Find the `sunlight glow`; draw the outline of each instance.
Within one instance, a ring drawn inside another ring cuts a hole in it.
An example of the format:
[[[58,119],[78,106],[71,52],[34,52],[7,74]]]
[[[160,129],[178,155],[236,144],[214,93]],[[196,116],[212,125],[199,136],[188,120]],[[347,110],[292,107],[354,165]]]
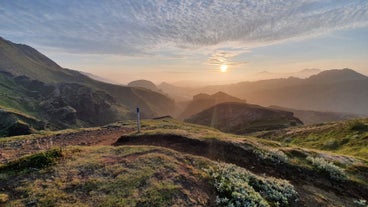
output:
[[[221,72],[227,72],[228,66],[226,64],[223,64],[223,66],[222,64],[220,68]]]

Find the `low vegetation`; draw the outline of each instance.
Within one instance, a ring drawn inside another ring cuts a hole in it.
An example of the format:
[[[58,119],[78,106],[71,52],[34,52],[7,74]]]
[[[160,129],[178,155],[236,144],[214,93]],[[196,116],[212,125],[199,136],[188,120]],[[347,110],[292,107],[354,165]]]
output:
[[[181,206],[200,205],[205,206],[211,201],[212,191],[206,183],[206,175],[202,168],[206,168],[211,162],[205,160],[183,155],[170,150],[154,147],[68,147],[62,153],[64,159],[56,164],[37,171],[30,171],[20,174],[14,174],[13,168],[6,168],[1,171],[2,175],[7,174],[7,179],[1,182],[0,187],[15,191],[9,203],[10,206],[25,206],[29,205],[46,206],[62,206],[66,205],[75,206],[166,206],[177,205]],[[50,151],[46,157],[53,155],[57,151]],[[42,155],[38,154],[31,157],[38,157]]]
[[[298,201],[298,195],[293,186],[288,181],[277,179],[260,177],[242,168],[240,168],[234,165],[222,164],[218,164],[218,165],[208,170],[209,173],[217,193],[216,202],[217,206],[232,206],[236,207],[249,206],[257,206],[261,207],[276,206],[290,206]]]
[[[322,124],[292,128],[276,131],[256,133],[256,136],[269,140],[280,141],[286,145],[297,146],[314,149],[329,151],[336,153],[362,158],[368,161],[368,119],[357,119],[355,120],[345,121]]]
[[[10,162],[4,165],[0,165],[0,172],[11,171],[19,172],[20,171],[32,169],[43,168],[48,166],[54,163],[58,158],[62,157],[62,153],[61,149],[51,149],[53,150],[48,150],[43,152],[23,157],[23,158]]]
[[[274,141],[270,141],[253,137],[227,134],[208,127],[189,124],[167,118],[156,120],[143,120],[141,133],[125,131],[122,138],[127,137],[138,142],[122,146],[72,146],[60,148],[43,149],[39,152],[31,151],[31,155],[3,163],[0,168],[0,194],[7,206],[211,206],[294,206],[313,205],[317,203],[321,206],[354,206],[367,200],[367,196],[363,193],[367,188],[365,184],[367,164],[359,159],[332,154],[320,151],[297,148]],[[14,146],[14,150],[26,138],[28,145],[37,143],[43,137],[8,137],[6,142],[0,142],[7,150]],[[97,129],[100,133],[93,134],[103,136],[106,129],[119,129],[119,127],[133,128],[136,122],[128,121],[109,125]],[[51,139],[58,137],[66,137],[73,135],[60,133],[46,136]],[[164,147],[148,146],[150,139]],[[140,145],[139,140],[149,140]],[[176,139],[171,141],[164,145],[165,140]]]
[[[305,159],[311,162],[314,167],[318,170],[323,173],[327,173],[332,179],[339,181],[343,181],[347,179],[347,175],[345,174],[344,170],[337,166],[331,162],[329,162],[322,158],[316,157],[311,157],[309,156]]]

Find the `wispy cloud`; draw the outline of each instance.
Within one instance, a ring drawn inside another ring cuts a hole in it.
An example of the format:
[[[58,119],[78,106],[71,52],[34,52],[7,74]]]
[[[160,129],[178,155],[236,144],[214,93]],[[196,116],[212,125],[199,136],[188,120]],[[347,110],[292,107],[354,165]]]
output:
[[[295,38],[299,38],[344,28],[358,27],[368,25],[368,0],[327,0],[323,1],[309,0],[274,0],[254,1],[238,0],[234,1],[214,0],[117,0],[95,1],[86,0],[72,1],[51,1],[37,0],[31,1],[13,0],[11,1],[0,1],[0,35],[47,47],[58,48],[68,52],[85,53],[97,53],[131,55],[141,55],[150,54],[154,51],[165,50],[164,46],[191,50],[200,48],[220,46],[225,43],[234,43],[239,46],[250,48]],[[238,64],[229,60],[235,56],[233,52],[216,50],[208,62],[215,64],[228,60],[228,64]]]
[[[208,64],[213,65],[242,65],[247,63],[248,62],[240,61],[236,61],[234,58],[240,54],[247,52],[247,49],[241,48],[242,49],[233,50],[235,49],[229,50],[216,50],[210,57],[207,62]]]

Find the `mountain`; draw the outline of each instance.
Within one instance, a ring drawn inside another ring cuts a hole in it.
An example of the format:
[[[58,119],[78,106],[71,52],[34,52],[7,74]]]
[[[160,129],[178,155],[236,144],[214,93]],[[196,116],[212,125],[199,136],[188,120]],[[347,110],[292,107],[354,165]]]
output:
[[[194,94],[193,93],[194,88],[184,87],[182,87],[167,83],[168,82],[162,82],[162,83],[158,85],[158,88],[171,97],[172,97],[178,102],[187,101],[191,100]]]
[[[187,106],[183,112],[179,115],[179,119],[185,119],[201,111],[211,107],[220,103],[229,102],[238,102],[245,103],[246,101],[229,95],[225,93],[220,91],[211,95],[205,94],[203,93],[195,95],[192,100]]]
[[[105,124],[120,120],[129,119],[133,117],[137,106],[141,107],[142,117],[152,117],[170,114],[174,109],[174,101],[163,94],[142,88],[136,88],[110,84],[91,79],[91,78],[77,71],[63,68],[36,50],[26,45],[16,44],[0,38],[0,91],[1,95],[0,104],[0,108],[10,111],[15,111],[26,116],[31,116],[38,120],[46,122],[46,126],[52,129],[56,129],[80,126],[93,126]]]
[[[205,87],[197,90],[197,92],[212,93],[221,90],[229,94],[237,97],[246,99],[250,102],[266,106],[275,105],[291,108],[306,110],[321,111],[330,111],[347,113],[368,115],[368,108],[366,104],[368,101],[368,77],[353,70],[349,69],[342,69],[340,70],[330,70],[324,71],[318,74],[305,79],[290,77],[290,78],[267,80],[252,82],[243,82],[235,84],[211,86]]]
[[[345,68],[340,70],[336,69],[321,72],[308,78],[305,82],[311,84],[322,83],[327,84],[338,83],[354,81],[367,81],[368,77],[353,70]]]
[[[267,71],[262,71],[255,74],[249,76],[248,79],[249,80],[265,80],[281,78],[293,77],[302,78],[307,78],[313,75],[320,73],[321,71],[320,69],[316,69],[313,68],[309,69],[305,69],[295,72],[276,73]]]
[[[136,80],[134,81],[133,81],[129,83],[128,82],[128,86],[133,87],[143,88],[148,89],[154,91],[158,91],[156,92],[160,91],[154,83],[150,81],[146,80]]]
[[[328,122],[338,121],[347,120],[358,118],[362,118],[366,116],[362,115],[353,114],[337,112],[321,111],[301,110],[288,108],[277,106],[271,106],[269,107],[275,109],[280,110],[289,111],[293,113],[295,117],[296,117],[302,121],[305,125],[318,124]]]
[[[104,78],[99,76],[88,72],[78,71],[79,72],[82,74],[87,76],[91,78],[92,79],[102,82],[109,83],[117,84],[119,83],[112,81],[114,80],[110,80],[106,78]]]
[[[256,131],[278,129],[285,128],[290,126],[294,126],[303,124],[300,120],[294,117],[292,112],[282,111],[244,103],[228,102],[219,104],[198,113],[185,120],[187,122],[209,126],[216,128],[222,131],[227,132],[238,134],[242,134]]]

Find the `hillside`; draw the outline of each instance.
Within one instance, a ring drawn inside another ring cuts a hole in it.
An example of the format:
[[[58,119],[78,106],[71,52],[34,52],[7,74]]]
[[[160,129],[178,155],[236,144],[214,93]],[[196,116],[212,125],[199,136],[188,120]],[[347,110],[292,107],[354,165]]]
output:
[[[0,203],[12,206],[44,206],[49,205],[102,206],[226,206],[237,203],[264,206],[294,206],[356,206],[368,199],[366,192],[368,189],[367,182],[368,162],[356,158],[324,152],[285,146],[277,142],[248,137],[226,134],[207,127],[184,123],[170,119],[142,120],[142,133],[131,132],[135,122],[122,122],[100,128],[88,129],[77,132],[60,132],[46,136],[28,136],[9,138],[0,141],[4,149],[0,153],[8,156],[7,160],[0,159]],[[18,158],[20,152],[27,156]],[[24,150],[18,146],[25,146]]]
[[[179,119],[185,119],[195,114],[211,107],[218,104],[228,102],[236,102],[245,103],[246,101],[229,95],[225,93],[220,91],[211,95],[201,93],[194,96],[193,97],[192,101],[188,103],[188,104],[184,110],[179,116]]]
[[[0,38],[0,92],[2,97],[0,101],[0,108],[8,110],[15,110],[16,112],[25,116],[31,116],[46,123],[46,127],[53,129],[84,126],[95,126],[109,123],[120,120],[132,118],[136,107],[140,106],[143,117],[151,117],[170,114],[174,111],[174,101],[163,94],[140,88],[127,87],[100,82],[92,79],[76,71],[62,68],[54,62],[36,50],[28,46],[20,44],[15,44],[9,41]],[[26,122],[25,124],[32,125]]]
[[[291,112],[284,111],[267,108],[256,105],[242,103],[230,102],[219,104],[204,110],[196,114],[185,120],[187,122],[209,126],[219,129],[222,131],[227,132],[238,134],[242,134],[257,131],[276,129],[299,125],[303,124],[299,119],[295,118]]]
[[[316,149],[330,151],[338,153],[360,157],[368,160],[368,119],[356,119],[354,120],[342,121],[308,126],[304,126],[291,129],[286,129],[267,132],[260,132],[255,135],[258,137],[282,142],[289,145],[294,145],[302,147],[306,147]]]
[[[250,82],[242,82],[235,84],[210,86],[198,89],[196,93],[213,93],[220,90],[233,96],[246,99],[249,102],[259,104],[264,106],[275,105],[284,107],[304,110],[323,111],[330,111],[347,113],[368,115],[368,107],[365,106],[368,101],[368,77],[349,69],[342,69],[340,70],[328,70],[304,79],[290,77],[290,78],[279,79]]]
[[[136,80],[131,82],[130,83],[129,81],[128,86],[132,87],[136,87],[148,89],[150,90],[159,92],[159,90],[157,86],[152,82],[147,80]]]
[[[361,115],[353,114],[337,112],[322,111],[302,110],[288,108],[277,106],[270,106],[270,108],[273,108],[279,110],[289,111],[293,113],[295,117],[299,118],[303,123],[305,125],[317,124],[321,123],[337,121],[348,120],[356,118],[362,118],[367,116]]]

